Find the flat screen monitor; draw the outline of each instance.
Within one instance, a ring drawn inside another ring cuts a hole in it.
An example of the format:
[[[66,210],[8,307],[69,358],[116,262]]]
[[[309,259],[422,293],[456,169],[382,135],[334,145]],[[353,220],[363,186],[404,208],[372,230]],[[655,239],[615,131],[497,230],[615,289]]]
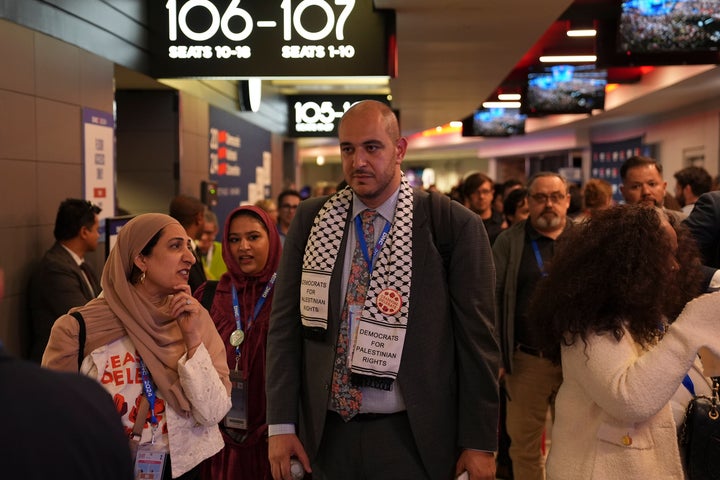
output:
[[[606,22],[598,28],[597,45],[597,64],[603,67],[618,66],[706,64],[720,64],[719,48],[720,44],[720,0],[629,0],[621,3]]]
[[[491,108],[487,109],[483,108],[476,111],[470,116],[463,120],[462,136],[504,137],[523,134],[525,133],[525,125],[526,115],[521,114],[518,108]]]
[[[126,216],[108,217],[105,220],[105,254],[106,260],[117,240],[117,236],[122,227],[134,217],[134,215],[124,215]]]
[[[526,86],[523,97],[522,112],[531,116],[538,116],[550,114],[571,114],[590,113],[594,110],[604,108],[605,96],[605,88],[607,84],[607,70],[598,70],[592,65],[575,66],[571,65],[556,65],[539,70],[529,72]]]

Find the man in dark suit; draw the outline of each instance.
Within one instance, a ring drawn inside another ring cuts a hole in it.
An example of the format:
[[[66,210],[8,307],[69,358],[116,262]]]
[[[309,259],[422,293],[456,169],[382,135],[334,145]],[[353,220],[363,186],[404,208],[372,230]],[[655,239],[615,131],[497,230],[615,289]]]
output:
[[[193,292],[202,284],[207,280],[206,274],[199,253],[197,242],[201,237],[204,231],[205,215],[206,206],[197,198],[185,195],[178,195],[172,199],[169,209],[169,215],[177,220],[182,225],[186,232],[193,242],[193,252],[195,256],[195,261],[190,269],[188,282]]]
[[[48,340],[53,323],[60,316],[67,313],[70,308],[83,305],[98,295],[102,289],[96,271],[85,262],[85,254],[96,250],[99,238],[99,224],[98,215],[101,209],[88,201],[79,199],[67,199],[59,205],[54,228],[55,243],[45,254],[31,277],[28,293],[31,328],[31,336],[30,359],[39,363]]]
[[[499,349],[494,333],[494,266],[487,236],[480,218],[454,201],[448,211],[453,241],[447,272],[433,237],[428,193],[411,189],[400,169],[408,143],[400,134],[397,120],[391,109],[381,102],[363,101],[348,109],[340,123],[339,136],[344,175],[350,187],[332,196],[302,201],[287,236],[278,275],[268,335],[267,386],[270,460],[274,479],[290,479],[290,457],[296,456],[315,479],[449,479],[466,470],[472,479],[494,479],[498,416],[497,382]],[[362,303],[352,304],[352,294],[361,291]],[[359,284],[364,275],[370,283]]]
[[[644,204],[661,208],[677,222],[683,221],[687,215],[681,211],[668,208],[665,204],[668,200],[666,188],[668,183],[663,180],[663,169],[661,164],[653,158],[641,156],[632,156],[621,165],[620,172],[622,182],[620,189],[626,204]],[[675,198],[670,196],[671,200]]]

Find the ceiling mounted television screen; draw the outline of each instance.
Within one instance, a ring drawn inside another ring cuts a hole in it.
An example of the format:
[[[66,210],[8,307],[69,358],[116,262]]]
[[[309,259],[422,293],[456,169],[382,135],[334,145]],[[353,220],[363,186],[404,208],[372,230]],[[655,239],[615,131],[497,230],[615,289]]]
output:
[[[463,120],[462,136],[503,137],[525,134],[525,122],[526,116],[520,113],[519,109],[515,108],[491,108],[487,109],[483,108],[475,111],[472,115]]]
[[[611,17],[598,28],[597,45],[597,64],[602,67],[619,66],[705,64],[720,64],[720,0],[629,0],[621,3]]]
[[[571,114],[590,113],[594,110],[604,108],[605,96],[605,88],[607,84],[607,70],[596,70],[593,65],[576,66],[570,65],[558,65],[538,70],[529,72],[527,82],[523,93],[522,113],[532,116],[538,116],[550,114]]]

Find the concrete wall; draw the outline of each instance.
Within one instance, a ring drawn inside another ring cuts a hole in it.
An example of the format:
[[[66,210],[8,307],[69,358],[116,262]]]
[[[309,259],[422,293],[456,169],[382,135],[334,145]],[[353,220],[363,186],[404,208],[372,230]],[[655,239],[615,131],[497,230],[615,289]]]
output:
[[[6,284],[5,298],[0,304],[0,339],[11,352],[19,353],[24,336],[26,287],[30,270],[39,257],[53,242],[52,231],[58,204],[66,197],[82,197],[81,146],[81,108],[87,107],[108,112],[113,110],[113,63],[63,42],[0,19],[0,56],[4,63],[0,79],[0,189],[4,200],[0,206],[0,266],[5,270]],[[98,251],[96,256],[101,259],[103,252]]]
[[[82,109],[86,107],[112,113],[115,99],[114,63],[73,45],[0,18],[0,55],[4,63],[0,75],[0,189],[5,199],[0,208],[0,266],[5,272],[6,286],[5,299],[0,302],[0,339],[11,353],[23,354],[26,341],[26,287],[30,273],[41,256],[53,243],[52,231],[58,204],[67,197],[82,198]],[[200,197],[200,181],[207,180],[208,162],[209,101],[194,95],[170,89],[150,92],[142,99],[143,92],[124,92],[117,99],[122,102],[135,101],[132,115],[118,118],[118,135],[123,134],[116,156],[118,206],[137,214],[151,211],[166,212],[172,196],[179,193]],[[272,173],[273,195],[277,195],[282,185],[282,137],[273,134],[271,147],[274,166]],[[104,260],[104,244],[89,259],[100,273]]]

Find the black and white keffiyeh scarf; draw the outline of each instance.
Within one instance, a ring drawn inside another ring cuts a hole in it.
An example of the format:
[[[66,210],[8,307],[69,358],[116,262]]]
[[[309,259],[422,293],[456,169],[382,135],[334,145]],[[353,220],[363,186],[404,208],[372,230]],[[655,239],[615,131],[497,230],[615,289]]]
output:
[[[403,174],[395,213],[388,237],[382,247],[375,262],[360,320],[356,328],[351,355],[351,369],[354,383],[388,390],[398,373],[407,327],[411,283],[412,255],[413,192]],[[327,331],[329,287],[331,274],[337,260],[349,213],[352,209],[353,191],[348,187],[328,199],[315,218],[305,250],[301,282],[301,315],[303,326],[313,330]],[[399,308],[393,303],[396,299],[400,302]],[[391,299],[389,308],[387,298]]]

